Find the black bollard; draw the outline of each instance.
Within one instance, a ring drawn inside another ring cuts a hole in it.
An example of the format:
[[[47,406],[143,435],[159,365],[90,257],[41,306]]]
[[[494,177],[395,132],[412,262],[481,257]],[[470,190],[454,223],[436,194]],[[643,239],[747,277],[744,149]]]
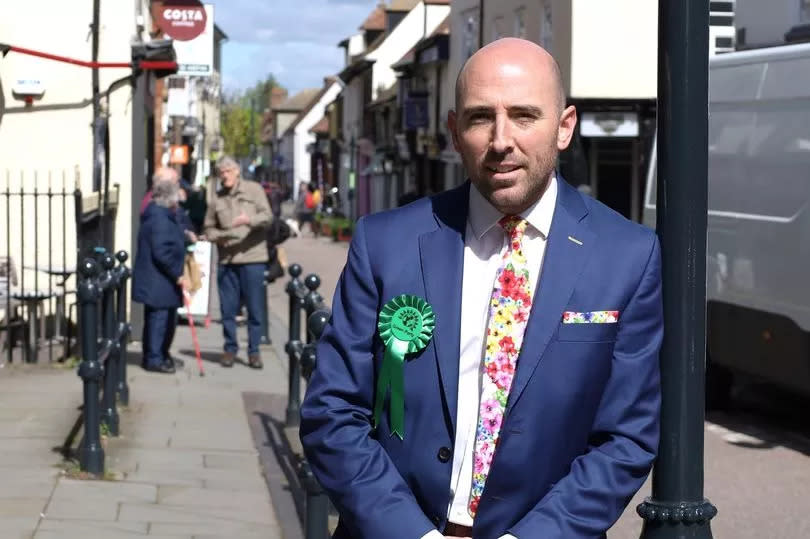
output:
[[[310,274],[305,279],[304,283],[309,292],[304,299],[304,308],[308,316],[315,311],[319,309],[325,308],[323,298],[317,290],[322,282],[316,274]],[[308,331],[307,338],[307,342],[312,342],[312,338]]]
[[[79,450],[80,470],[95,474],[102,474],[104,470],[104,451],[100,444],[99,405],[99,384],[103,371],[97,357],[98,300],[100,292],[95,279],[98,273],[98,264],[92,259],[87,258],[81,266],[80,271],[83,278],[78,286],[78,294],[80,314],[82,360],[77,373],[83,380],[83,405],[84,435]]]
[[[104,381],[101,410],[101,421],[107,428],[110,435],[119,436],[119,418],[116,406],[116,388],[118,380],[116,351],[117,331],[115,320],[115,292],[117,281],[114,270],[115,260],[111,254],[105,253],[101,259],[103,271],[99,278],[99,283],[102,293],[102,330],[103,348],[107,353],[106,358],[103,363]]]
[[[331,315],[327,308],[322,307],[311,314],[307,319],[307,328],[308,344],[304,347],[301,357],[301,372],[305,380],[309,381],[311,375],[316,365],[317,357],[316,349],[318,340],[322,334]]]
[[[299,278],[303,271],[300,265],[292,264],[288,271],[292,279],[287,283],[286,291],[289,297],[289,338],[285,347],[289,360],[288,403],[286,411],[285,424],[288,427],[298,426],[300,422],[300,367],[296,350],[301,343],[301,311],[303,304],[303,286]]]
[[[117,359],[118,363],[117,372],[118,376],[116,388],[119,403],[124,406],[128,406],[129,400],[129,391],[126,372],[127,362],[125,347],[131,329],[127,321],[127,281],[130,275],[130,271],[125,265],[129,255],[122,250],[115,255],[120,264],[115,268],[118,276],[117,299],[117,316],[118,330],[121,337],[119,342],[120,348]]]
[[[329,534],[328,525],[329,499],[315,478],[307,461],[303,460],[300,465],[299,472],[299,478],[306,491],[305,530],[305,539],[328,539]]]
[[[268,293],[269,277],[269,269],[265,268],[264,273],[263,286],[264,300],[262,310],[262,335],[260,340],[261,344],[268,345],[272,343],[270,336],[269,325],[269,314],[270,310],[268,305],[269,301]]]

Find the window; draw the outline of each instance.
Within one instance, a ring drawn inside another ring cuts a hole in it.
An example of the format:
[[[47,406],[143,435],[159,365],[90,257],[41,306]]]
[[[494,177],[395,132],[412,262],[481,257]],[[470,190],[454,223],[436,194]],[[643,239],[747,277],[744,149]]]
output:
[[[800,18],[801,22],[810,22],[810,0],[799,0],[800,4]]]
[[[462,17],[463,23],[462,47],[464,60],[468,58],[478,49],[479,29],[478,10],[476,7],[465,12]]]
[[[504,21],[503,17],[496,17],[493,21],[492,33],[491,42],[501,38],[505,36],[504,27]]]
[[[525,8],[522,7],[515,10],[515,18],[514,37],[526,39],[525,13]]]
[[[543,47],[544,48],[551,53],[553,53],[553,38],[552,15],[552,11],[551,0],[545,0],[543,8],[541,23],[541,31],[540,42]]]

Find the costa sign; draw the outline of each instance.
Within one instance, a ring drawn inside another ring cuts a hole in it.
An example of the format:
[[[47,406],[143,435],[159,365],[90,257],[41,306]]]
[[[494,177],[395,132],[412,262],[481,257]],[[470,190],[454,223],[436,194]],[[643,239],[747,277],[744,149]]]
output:
[[[187,1],[179,0],[168,0],[165,2],[155,5],[153,15],[159,27],[170,37],[179,41],[189,41],[200,35],[205,30],[207,19],[206,12],[202,3],[192,0]]]

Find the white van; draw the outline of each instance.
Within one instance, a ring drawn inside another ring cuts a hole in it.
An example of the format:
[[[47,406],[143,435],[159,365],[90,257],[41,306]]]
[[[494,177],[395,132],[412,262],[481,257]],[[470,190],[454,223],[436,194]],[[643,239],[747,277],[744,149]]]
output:
[[[715,399],[726,400],[730,388],[732,371],[757,376],[804,395],[810,395],[810,43],[723,54],[709,59],[708,257],[707,262],[707,351],[710,363],[709,388]],[[648,174],[643,221],[647,226],[655,227],[656,177],[656,155],[654,149]]]

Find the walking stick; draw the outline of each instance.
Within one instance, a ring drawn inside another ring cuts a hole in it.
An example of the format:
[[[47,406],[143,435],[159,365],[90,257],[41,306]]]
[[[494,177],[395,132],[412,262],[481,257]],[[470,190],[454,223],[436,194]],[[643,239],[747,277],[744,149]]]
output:
[[[192,338],[195,349],[197,363],[200,377],[205,376],[201,355],[199,343],[196,333],[196,328],[190,310],[189,294],[185,291],[183,291],[183,295],[188,323],[191,329]]]

